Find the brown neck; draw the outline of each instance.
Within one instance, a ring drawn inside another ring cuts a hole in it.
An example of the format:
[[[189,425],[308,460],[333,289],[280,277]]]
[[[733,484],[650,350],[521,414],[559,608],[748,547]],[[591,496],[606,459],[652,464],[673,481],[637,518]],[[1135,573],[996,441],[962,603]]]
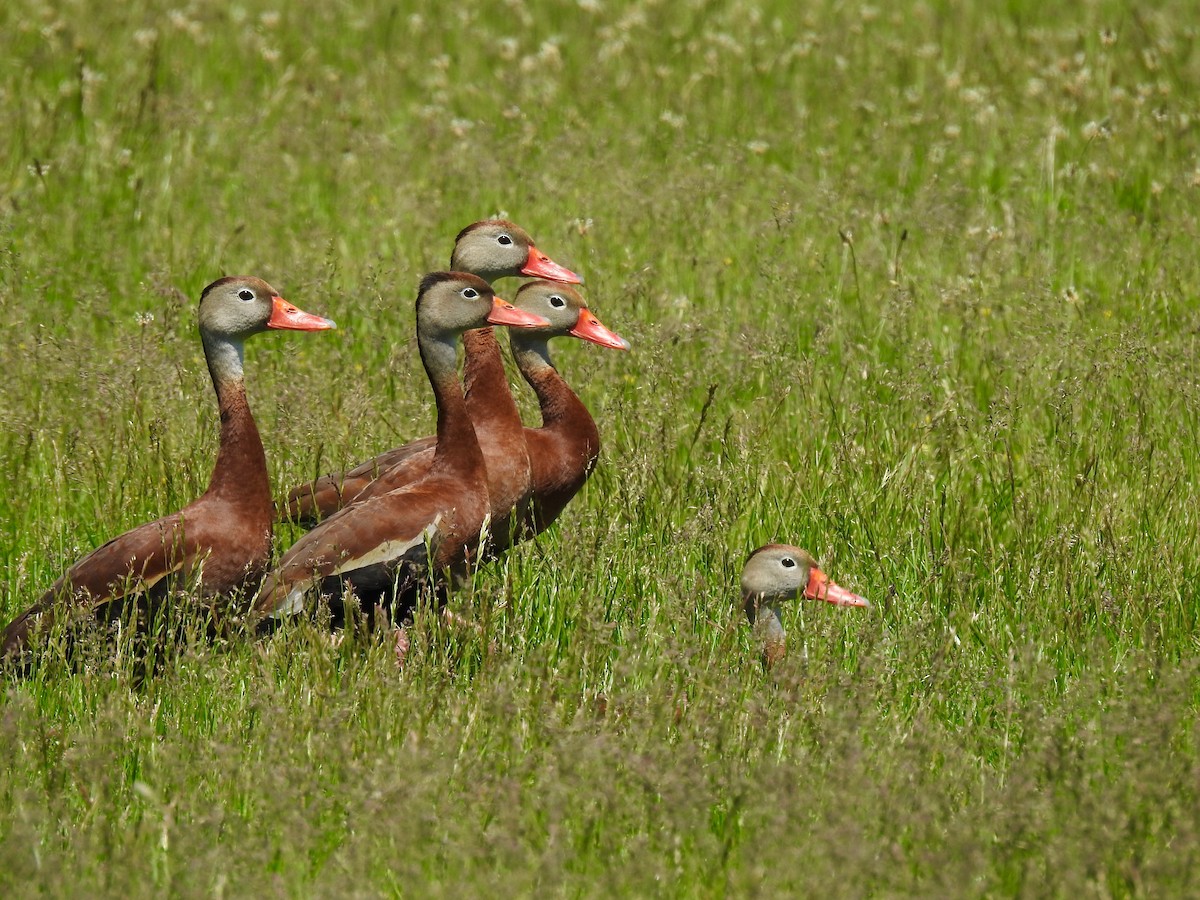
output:
[[[464,380],[466,406],[472,421],[478,426],[494,427],[506,423],[520,423],[519,412],[509,387],[500,349],[494,334],[494,329],[489,327],[466,332],[462,338],[465,351]]]
[[[454,339],[419,337],[418,342],[421,356],[434,393],[437,410],[437,443],[431,469],[439,471],[473,469],[484,472],[484,461],[463,395],[456,368],[456,348]]]
[[[209,487],[205,495],[237,506],[243,510],[242,516],[259,516],[269,524],[274,514],[263,445],[247,400],[244,382],[239,379],[220,381],[214,380],[220,415],[220,445]]]
[[[589,460],[599,454],[600,446],[599,432],[590,412],[553,366],[549,358],[546,341],[513,339],[512,343],[513,354],[520,372],[538,397],[544,429],[569,435],[585,446]]]

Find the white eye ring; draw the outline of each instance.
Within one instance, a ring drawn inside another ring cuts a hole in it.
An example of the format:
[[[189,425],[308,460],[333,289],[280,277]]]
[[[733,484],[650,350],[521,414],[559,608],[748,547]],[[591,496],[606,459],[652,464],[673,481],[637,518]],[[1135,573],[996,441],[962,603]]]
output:
[[[552,295],[549,299],[550,305],[557,309],[565,308],[566,302],[560,295]]]
[[[243,289],[238,292],[239,299],[248,302],[255,299],[255,295],[250,289]]]
[[[781,561],[781,565],[786,568],[792,568],[796,566],[795,560],[790,557],[784,557]]]
[[[507,234],[501,233],[497,238],[498,243],[504,246],[510,246],[513,242],[512,238]]]
[[[462,296],[467,299],[474,299],[479,296],[478,292],[473,288],[467,287],[462,290],[461,295]]]

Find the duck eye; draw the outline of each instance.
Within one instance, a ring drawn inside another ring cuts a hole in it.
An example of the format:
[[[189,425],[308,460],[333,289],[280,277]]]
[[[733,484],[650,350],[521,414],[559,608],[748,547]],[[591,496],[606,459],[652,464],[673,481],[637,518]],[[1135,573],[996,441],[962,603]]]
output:
[[[255,297],[254,293],[248,289],[243,289],[239,291],[238,295],[240,299],[247,302],[253,300]]]
[[[560,309],[566,306],[566,302],[560,295],[553,295],[549,299],[549,303],[553,308]]]
[[[463,297],[466,299],[474,299],[479,296],[478,292],[473,288],[467,287],[462,290],[461,295]]]
[[[790,557],[784,557],[781,561],[781,565],[786,568],[792,568],[796,566],[795,560]]]
[[[510,246],[513,242],[512,238],[506,234],[500,234],[497,238],[498,243],[503,246]]]

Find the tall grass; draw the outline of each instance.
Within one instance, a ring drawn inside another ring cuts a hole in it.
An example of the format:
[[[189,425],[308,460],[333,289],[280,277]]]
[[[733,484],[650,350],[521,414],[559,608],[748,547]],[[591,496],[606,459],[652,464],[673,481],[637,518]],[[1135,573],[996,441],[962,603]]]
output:
[[[20,894],[560,894],[1193,895],[1200,862],[1197,635],[1198,334],[1196,27],[1188,4],[942,4],[562,2],[234,5],[14,3],[0,8],[0,448],[11,486],[0,504],[0,612],[15,615],[81,553],[203,491],[215,453],[216,417],[193,319],[200,287],[222,273],[258,273],[303,307],[339,320],[332,339],[256,338],[246,349],[249,387],[277,490],[432,431],[434,410],[412,344],[412,303],[419,274],[444,265],[458,227],[500,212],[520,222],[554,258],[585,274],[591,307],[635,345],[632,355],[556,346],[557,363],[596,415],[605,444],[599,471],[552,532],[480,572],[451,604],[475,629],[420,611],[403,673],[386,638],[298,623],[265,642],[189,643],[151,678],[96,648],[79,668],[51,656],[25,680],[8,680],[0,710],[0,890]],[[745,553],[773,538],[809,547],[835,579],[876,601],[870,612],[795,607],[788,660],[764,674],[735,596]]]

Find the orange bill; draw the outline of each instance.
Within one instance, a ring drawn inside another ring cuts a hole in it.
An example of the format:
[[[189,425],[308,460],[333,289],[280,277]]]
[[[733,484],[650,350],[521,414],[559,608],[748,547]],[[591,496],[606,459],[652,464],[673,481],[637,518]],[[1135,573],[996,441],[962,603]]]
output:
[[[549,322],[544,318],[517,308],[513,306],[498,296],[493,299],[493,308],[487,320],[490,324],[517,327],[539,327],[548,326]]]
[[[521,270],[522,274],[529,276],[542,278],[558,282],[572,284],[580,284],[584,281],[579,275],[560,265],[538,250],[535,246],[531,246],[525,266]]]
[[[604,326],[590,310],[583,309],[574,328],[569,332],[573,336],[611,349],[630,350],[630,345],[627,341]]]
[[[277,295],[272,297],[272,313],[266,327],[270,329],[298,330],[303,331],[316,331],[337,328],[334,321],[301,310],[281,297]]]
[[[809,599],[820,600],[840,606],[869,607],[871,603],[865,598],[853,593],[831,581],[827,575],[818,568],[814,567],[810,571],[810,578],[803,594]]]

